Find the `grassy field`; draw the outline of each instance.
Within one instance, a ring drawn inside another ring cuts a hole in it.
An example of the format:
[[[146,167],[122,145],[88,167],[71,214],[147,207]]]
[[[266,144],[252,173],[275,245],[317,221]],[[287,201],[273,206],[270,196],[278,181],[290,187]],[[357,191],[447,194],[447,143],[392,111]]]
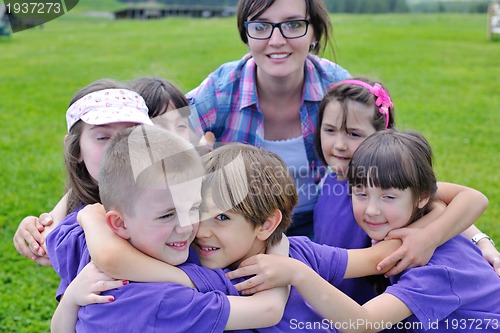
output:
[[[184,92],[194,87],[221,63],[240,58],[247,50],[238,39],[234,18],[197,20],[193,19],[170,19],[155,21],[112,21],[83,17],[80,9],[38,28],[15,34],[10,38],[0,38],[0,186],[1,190],[0,211],[0,332],[47,332],[56,303],[53,297],[59,280],[51,268],[38,266],[16,253],[11,239],[23,216],[49,211],[63,193],[64,174],[62,159],[62,143],[66,130],[64,114],[69,100],[78,89],[94,80],[105,77],[127,80],[146,75],[160,76],[175,81]],[[460,183],[480,190],[490,198],[490,207],[477,224],[500,242],[500,179],[498,171],[500,108],[500,43],[488,41],[486,37],[486,17],[479,15],[392,15],[360,16],[334,15],[335,60],[354,74],[367,75],[384,81],[392,93],[400,128],[419,130],[429,139],[435,151],[437,172],[440,180]]]

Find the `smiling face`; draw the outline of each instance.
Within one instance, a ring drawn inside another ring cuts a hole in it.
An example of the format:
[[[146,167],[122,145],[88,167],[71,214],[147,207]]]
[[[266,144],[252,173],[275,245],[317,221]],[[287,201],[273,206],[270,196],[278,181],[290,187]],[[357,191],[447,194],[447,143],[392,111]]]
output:
[[[265,241],[259,240],[258,235],[258,229],[241,214],[229,212],[221,212],[215,204],[211,195],[207,193],[203,198],[203,212],[201,216],[203,220],[200,224],[193,246],[202,265],[209,268],[235,268],[244,260],[254,255],[265,251]]]
[[[172,265],[178,265],[186,261],[189,254],[189,248],[198,228],[201,184],[201,180],[189,181],[189,185],[180,187],[171,187],[172,191],[164,189],[146,189],[137,199],[134,204],[134,214],[124,216],[124,223],[128,239],[134,247],[152,257]]]
[[[350,159],[360,144],[370,135],[376,131],[372,123],[373,110],[364,104],[352,101],[347,102],[347,116],[344,123],[344,114],[341,103],[335,100],[327,104],[324,110],[320,131],[321,147],[323,155],[327,164],[335,170],[339,180],[345,180]]]
[[[259,40],[248,38],[248,47],[257,65],[257,77],[260,79],[273,78],[281,78],[295,76],[302,78],[304,69],[304,62],[309,52],[309,48],[314,39],[314,32],[311,24],[305,36],[293,39],[288,39],[284,38],[279,29],[275,28],[270,38],[265,40]],[[292,20],[309,19],[306,16],[306,4],[304,0],[276,0],[270,7],[257,17],[250,16],[249,21],[263,21],[277,23]]]
[[[98,174],[99,164],[106,145],[109,139],[117,132],[123,129],[136,125],[136,123],[126,122],[120,122],[118,123],[114,123],[103,125],[90,125],[84,122],[83,125],[80,140],[80,160],[83,161],[89,173],[94,180],[98,180]]]
[[[386,189],[368,186],[357,186],[352,188],[352,202],[355,219],[360,226],[367,234],[371,238],[378,241],[382,240],[391,230],[400,228],[408,225],[415,211],[416,205],[411,191],[409,188],[402,190],[392,188]]]

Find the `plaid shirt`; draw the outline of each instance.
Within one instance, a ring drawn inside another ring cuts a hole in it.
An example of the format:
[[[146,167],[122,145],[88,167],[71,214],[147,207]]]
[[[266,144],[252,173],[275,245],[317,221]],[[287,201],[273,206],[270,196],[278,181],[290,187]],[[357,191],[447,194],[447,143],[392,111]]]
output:
[[[195,106],[198,119],[192,113],[191,124],[199,124],[195,127],[204,132],[209,131],[213,132],[218,142],[240,142],[262,147],[264,136],[264,118],[259,106],[255,79],[256,64],[251,55],[247,54],[242,59],[224,64],[206,78],[201,84],[186,95],[191,105]],[[322,167],[322,163],[317,157],[314,146],[314,129],[317,123],[317,118],[320,102],[328,89],[334,83],[350,77],[349,73],[340,66],[325,59],[309,54],[305,62],[305,80],[302,103],[300,110],[303,137],[310,168]]]

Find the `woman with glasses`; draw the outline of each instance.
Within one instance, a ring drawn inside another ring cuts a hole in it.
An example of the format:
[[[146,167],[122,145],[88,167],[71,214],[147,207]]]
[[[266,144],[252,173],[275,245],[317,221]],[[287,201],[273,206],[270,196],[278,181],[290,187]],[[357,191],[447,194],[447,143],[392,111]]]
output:
[[[324,166],[317,156],[314,148],[313,137],[320,102],[328,88],[334,83],[349,77],[349,73],[338,65],[316,55],[330,42],[331,22],[323,0],[239,0],[237,14],[237,22],[241,40],[249,47],[249,53],[239,60],[224,64],[206,78],[201,85],[187,94],[190,103],[194,105],[199,121],[204,132],[210,131],[214,134],[217,142],[242,142],[265,148],[278,154],[287,164],[295,179],[299,195],[299,203],[294,212],[293,223],[287,234],[313,236],[313,211],[318,194],[316,185],[324,173]]]

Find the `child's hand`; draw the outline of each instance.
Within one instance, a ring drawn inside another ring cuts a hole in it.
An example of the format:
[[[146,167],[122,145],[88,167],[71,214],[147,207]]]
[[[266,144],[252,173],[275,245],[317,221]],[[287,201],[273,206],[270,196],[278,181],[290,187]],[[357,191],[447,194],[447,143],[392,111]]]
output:
[[[103,292],[108,290],[115,289],[128,284],[128,281],[124,280],[116,280],[108,276],[98,269],[93,262],[89,262],[70,284],[64,294],[65,301],[69,301],[74,305],[84,306],[89,304],[100,303],[107,303],[115,301],[113,296],[99,295]]]
[[[233,279],[248,276],[254,276],[243,282],[236,284],[234,287],[244,295],[249,295],[261,291],[284,286],[290,285],[291,283],[293,272],[293,259],[278,255],[260,254],[251,257],[245,260],[240,264],[239,268],[225,274],[229,279]]]
[[[384,240],[395,239],[400,239],[403,243],[395,252],[380,262],[376,267],[381,271],[387,269],[396,263],[394,267],[385,273],[386,277],[397,275],[406,269],[426,265],[433,255],[435,250],[440,244],[436,233],[429,232],[424,228],[433,223],[445,210],[446,206],[443,202],[437,201],[433,203],[431,212],[426,215],[405,228],[395,229],[389,232]]]
[[[495,247],[489,240],[485,239],[484,241],[481,241],[477,243],[478,248],[481,250],[483,256],[490,264],[494,269],[496,273],[500,276],[500,253]]]
[[[387,277],[396,275],[409,268],[426,265],[432,257],[437,246],[435,241],[428,237],[428,234],[423,229],[413,228],[402,228],[400,229],[395,229],[388,233],[386,240],[391,239],[400,239],[403,243],[395,252],[381,261],[377,266],[378,269],[382,271],[395,262],[398,263],[384,275]]]
[[[51,264],[45,249],[45,237],[41,234],[48,225],[52,224],[53,220],[49,214],[43,213],[39,218],[32,216],[27,216],[21,221],[13,239],[16,250],[22,255],[44,266],[50,266]]]
[[[493,260],[492,264],[498,276],[500,276],[500,255],[497,255]]]
[[[214,146],[216,138],[212,132],[208,131],[202,136],[197,144],[195,144],[196,148],[198,151],[200,155],[204,155],[210,152],[214,149]]]
[[[77,220],[79,224],[83,227],[85,226],[82,224],[88,221],[105,221],[105,218],[106,212],[102,204],[97,203],[95,204],[88,205],[78,212],[77,216]]]
[[[215,142],[215,136],[212,132],[208,131],[201,137],[201,138],[198,144],[198,146],[203,146],[207,145],[208,146],[212,149]]]

